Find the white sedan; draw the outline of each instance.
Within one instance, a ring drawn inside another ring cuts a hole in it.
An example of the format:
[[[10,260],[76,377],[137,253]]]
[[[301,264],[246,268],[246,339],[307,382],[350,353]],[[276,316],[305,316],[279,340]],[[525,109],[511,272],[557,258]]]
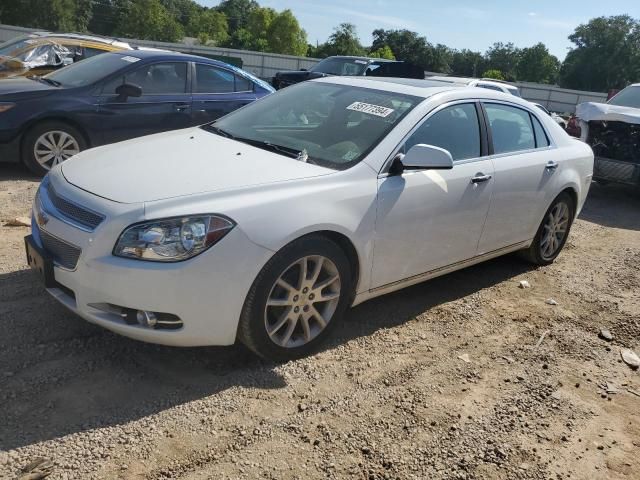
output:
[[[309,354],[324,341],[349,307],[404,287],[511,252],[520,251],[536,265],[551,264],[564,246],[572,223],[584,203],[592,178],[593,156],[590,147],[566,135],[554,121],[527,101],[502,93],[423,80],[331,77],[286,88],[206,126],[159,134],[85,151],[53,169],[42,182],[34,203],[32,235],[26,238],[27,257],[55,298],[84,319],[131,338],[174,346],[229,345],[238,340],[263,357],[284,360]]]

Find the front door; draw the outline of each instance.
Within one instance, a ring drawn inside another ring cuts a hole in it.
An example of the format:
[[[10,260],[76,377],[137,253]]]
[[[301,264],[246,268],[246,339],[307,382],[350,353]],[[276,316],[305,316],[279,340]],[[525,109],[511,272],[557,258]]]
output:
[[[491,160],[483,158],[484,148],[477,107],[474,103],[462,103],[445,107],[428,117],[406,141],[401,150],[405,152],[415,144],[427,144],[444,148],[450,152],[454,160],[454,167],[450,170],[407,171],[402,174],[379,179],[372,288],[380,287],[471,258],[475,256],[489,207],[493,185],[492,179],[493,169]]]
[[[256,96],[253,91],[253,82],[230,70],[215,66],[196,63],[193,93],[193,124],[201,124],[213,121],[255,100]]]
[[[188,62],[162,62],[144,65],[124,75],[109,81],[103,87],[99,109],[101,134],[102,143],[111,143],[154,133],[188,127],[192,124],[191,115],[192,100],[188,80]],[[115,89],[124,82],[140,86],[142,90],[142,96],[138,97],[121,98],[115,93]]]

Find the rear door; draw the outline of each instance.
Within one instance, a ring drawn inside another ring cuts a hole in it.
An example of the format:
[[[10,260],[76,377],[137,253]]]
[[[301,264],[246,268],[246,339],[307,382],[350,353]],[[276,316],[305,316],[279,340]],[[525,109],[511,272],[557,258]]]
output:
[[[541,123],[533,113],[521,107],[511,104],[486,101],[483,104],[490,133],[490,151],[494,167],[494,183],[493,196],[486,224],[479,246],[479,254],[505,247],[529,240],[533,237],[545,211],[551,201],[549,192],[557,191],[555,185],[561,166],[554,159],[554,149]]]
[[[254,85],[252,81],[233,71],[219,66],[201,63],[196,63],[194,68],[193,91],[193,124],[201,124],[213,121],[255,100]]]
[[[103,143],[110,143],[163,131],[185,128],[192,124],[191,113],[190,71],[188,62],[180,61],[165,61],[163,62],[148,63],[110,80],[103,85],[99,108],[99,112],[102,122],[101,126]],[[143,96],[122,98],[115,93],[116,88],[123,83],[130,83],[141,87]]]

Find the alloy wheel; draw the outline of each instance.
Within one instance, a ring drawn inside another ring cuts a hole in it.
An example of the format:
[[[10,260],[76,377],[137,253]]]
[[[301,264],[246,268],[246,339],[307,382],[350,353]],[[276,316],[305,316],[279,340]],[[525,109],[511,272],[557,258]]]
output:
[[[558,202],[551,210],[548,214],[543,227],[542,237],[540,243],[540,254],[545,259],[552,259],[561,247],[568,233],[569,228],[570,210],[567,204],[563,202]]]
[[[264,317],[266,331],[270,339],[280,347],[289,348],[299,347],[310,342],[324,330],[332,319],[340,300],[341,290],[341,278],[336,265],[328,258],[318,255],[304,256],[286,268],[273,285],[266,303]]]
[[[56,165],[66,160],[72,156],[80,152],[80,147],[78,141],[71,135],[66,132],[58,130],[44,132],[36,141],[34,145],[34,157],[38,164],[48,171]]]

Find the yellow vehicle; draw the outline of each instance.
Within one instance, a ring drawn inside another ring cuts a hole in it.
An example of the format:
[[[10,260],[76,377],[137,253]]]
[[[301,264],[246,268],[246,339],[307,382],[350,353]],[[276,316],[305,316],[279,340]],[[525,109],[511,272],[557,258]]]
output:
[[[37,32],[26,36],[12,39],[0,45],[0,79],[17,76],[32,75],[43,75],[62,67],[102,53],[133,49],[127,43],[108,38],[81,34],[55,34],[47,32]]]

